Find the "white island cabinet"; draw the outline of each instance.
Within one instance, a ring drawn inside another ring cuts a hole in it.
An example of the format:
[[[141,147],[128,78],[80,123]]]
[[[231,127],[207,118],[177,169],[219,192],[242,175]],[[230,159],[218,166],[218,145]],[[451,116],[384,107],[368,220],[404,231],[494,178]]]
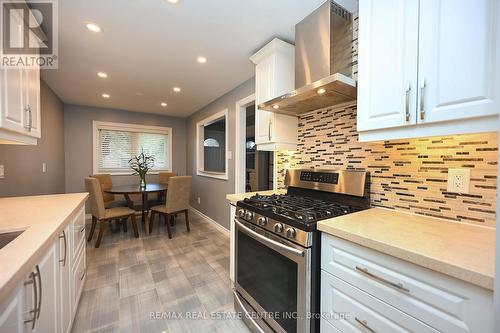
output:
[[[0,332],[12,332],[21,333],[34,332],[38,333],[55,332],[67,333],[71,331],[72,324],[82,290],[85,276],[85,244],[84,237],[73,237],[69,230],[77,230],[79,234],[84,234],[84,207],[81,206],[56,238],[52,240],[41,256],[35,260],[35,264],[31,270],[17,286],[7,299],[0,303]],[[72,243],[75,239],[79,240],[77,244]],[[76,251],[70,250],[76,247]]]
[[[369,141],[493,131],[497,131],[497,121],[500,110],[500,7],[496,0],[394,0],[386,1],[364,0],[359,2],[359,55],[357,127],[360,141]]]

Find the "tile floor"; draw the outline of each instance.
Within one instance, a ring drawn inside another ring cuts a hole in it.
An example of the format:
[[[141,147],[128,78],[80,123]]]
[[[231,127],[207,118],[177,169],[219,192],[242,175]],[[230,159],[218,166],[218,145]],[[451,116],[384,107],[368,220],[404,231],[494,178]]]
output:
[[[156,220],[151,235],[145,237],[141,230],[140,238],[132,238],[130,224],[127,233],[116,230],[104,235],[100,248],[94,249],[93,243],[87,243],[87,278],[73,327],[73,333],[90,332],[171,332],[193,332],[197,333],[214,332],[250,332],[242,321],[233,317],[229,319],[216,319],[212,316],[234,315],[233,301],[229,278],[229,239],[214,226],[196,214],[190,213],[191,233],[186,232],[184,218],[179,216],[177,223],[173,228],[173,238],[168,240],[163,224],[159,227]],[[152,314],[158,317],[153,319]]]

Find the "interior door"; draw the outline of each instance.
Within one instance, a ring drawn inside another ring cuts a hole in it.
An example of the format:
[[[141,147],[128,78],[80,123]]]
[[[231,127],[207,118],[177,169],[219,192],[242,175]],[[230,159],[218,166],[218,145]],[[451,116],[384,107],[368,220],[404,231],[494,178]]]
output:
[[[499,49],[499,14],[498,1],[492,0],[421,0],[420,12],[419,59],[419,94],[418,98],[419,116],[419,122],[433,122],[492,115],[498,113],[500,109],[498,80],[500,76]]]
[[[273,114],[270,112],[258,109],[258,104],[273,98],[274,92],[274,88],[273,84],[274,80],[275,60],[275,56],[271,56],[256,65],[256,102],[255,125],[255,141],[257,145],[270,142],[271,140],[271,127]]]
[[[359,3],[359,37],[358,114],[357,125],[359,131],[364,131],[416,124],[416,96],[418,41],[418,16],[419,0],[366,0]]]
[[[3,69],[0,71],[1,75],[2,85],[1,84],[2,99],[1,126],[6,129],[20,133],[25,133],[25,113],[24,109],[25,105],[24,86],[24,69],[21,67],[15,68]],[[18,15],[12,14],[10,24],[10,38],[11,46],[16,47],[22,47],[23,39],[23,23],[22,16]]]

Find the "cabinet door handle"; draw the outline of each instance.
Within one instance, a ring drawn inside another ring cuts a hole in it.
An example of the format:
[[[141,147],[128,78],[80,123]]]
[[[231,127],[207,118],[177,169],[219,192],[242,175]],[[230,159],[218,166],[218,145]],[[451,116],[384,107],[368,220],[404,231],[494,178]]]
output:
[[[84,268],[83,270],[80,278],[80,280],[83,280],[85,276],[86,272]]]
[[[409,289],[405,288],[402,283],[398,283],[392,282],[384,278],[378,276],[370,272],[369,272],[367,268],[362,268],[356,265],[355,269],[360,272],[380,282],[391,286],[401,291],[408,292],[410,292]]]
[[[268,141],[271,141],[271,136],[272,138],[271,132],[272,122],[273,121],[269,120],[268,127]]]
[[[64,255],[63,259],[60,259],[59,262],[61,263],[62,261],[64,267],[66,266],[67,250],[67,240],[66,235],[64,229],[62,232],[62,235],[59,236],[60,240],[62,237],[64,240]]]
[[[362,326],[369,331],[373,333],[377,333],[370,327],[369,327],[366,320],[362,320],[356,317],[355,318],[356,322],[357,322]]]
[[[411,86],[409,82],[406,90],[405,93],[405,114],[406,122],[409,122],[411,118],[410,109],[410,98]]]
[[[38,300],[37,317],[36,315],[37,319],[38,319],[40,315],[42,303],[42,286],[41,273],[37,264],[35,268],[36,269],[36,273],[34,274],[38,279],[38,283],[39,283],[38,287],[39,295]]]
[[[24,320],[24,323],[32,323],[32,329],[31,327],[32,331],[35,327],[37,316],[36,317],[38,310],[37,311],[38,302],[38,298],[37,285],[35,275],[35,273],[31,272],[29,276],[29,280],[24,283],[25,286],[32,284],[33,291],[34,297],[34,308],[27,313],[32,314],[32,318],[28,320]]]
[[[24,108],[25,117],[28,119],[25,123],[25,126],[24,126],[26,130],[31,131],[32,125],[32,120],[31,111],[29,106],[28,106]]]
[[[426,84],[425,82],[425,78],[423,78],[422,81],[420,89],[420,119],[423,120],[425,119],[425,107],[424,103],[425,101],[424,97]]]

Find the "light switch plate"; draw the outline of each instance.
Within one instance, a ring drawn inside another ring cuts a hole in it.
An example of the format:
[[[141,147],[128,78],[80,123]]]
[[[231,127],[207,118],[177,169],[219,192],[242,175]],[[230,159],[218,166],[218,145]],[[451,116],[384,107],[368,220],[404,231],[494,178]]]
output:
[[[0,165],[0,179],[4,179],[5,177],[4,170],[5,172],[4,168],[4,165]]]
[[[470,185],[470,169],[448,169],[448,176],[447,191],[450,192],[468,194]]]
[[[42,172],[45,173],[47,172],[47,165],[44,161],[42,164]]]

